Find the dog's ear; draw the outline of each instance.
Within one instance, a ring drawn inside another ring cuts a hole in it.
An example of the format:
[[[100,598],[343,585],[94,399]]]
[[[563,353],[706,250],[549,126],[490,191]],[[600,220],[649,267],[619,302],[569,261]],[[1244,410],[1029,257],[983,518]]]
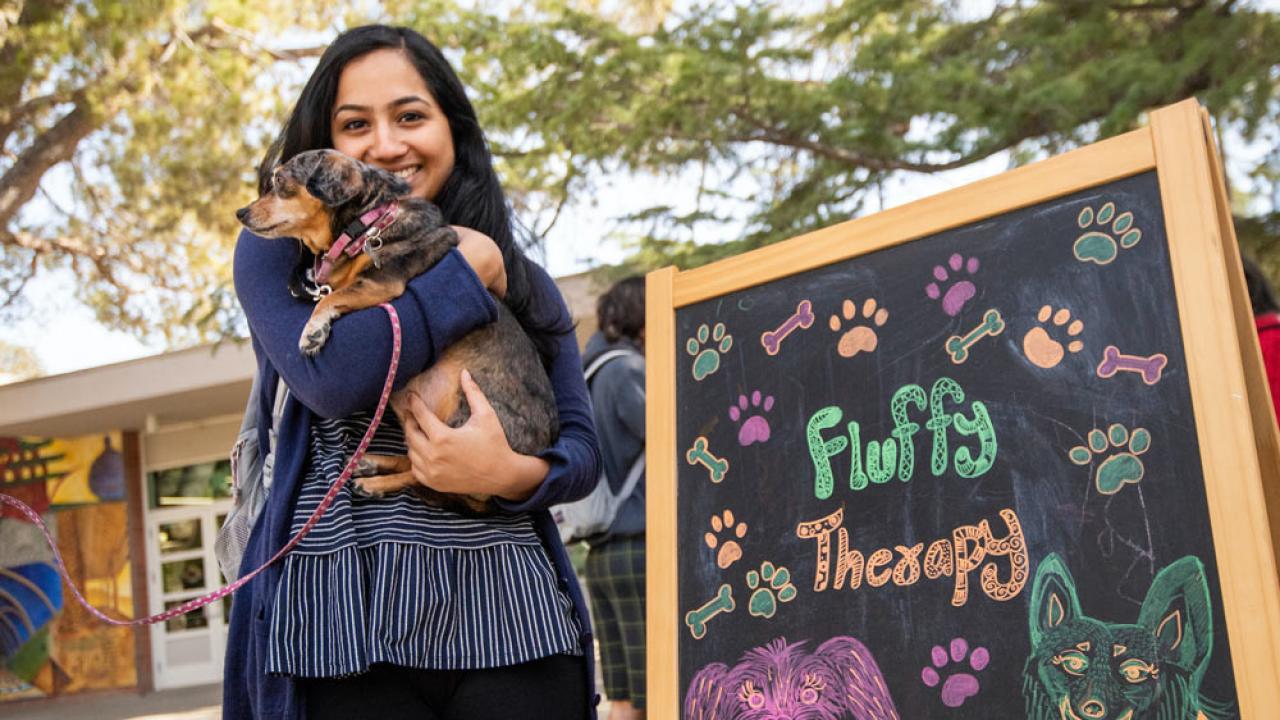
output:
[[[362,167],[362,182],[366,188],[377,188],[392,198],[403,196],[411,190],[410,184],[391,172],[367,164]]]
[[[1076,591],[1074,580],[1061,557],[1055,553],[1051,553],[1039,564],[1033,586],[1030,613],[1030,630],[1032,646],[1036,647],[1049,630],[1065,622],[1080,617],[1082,613]]]
[[[309,193],[329,207],[337,207],[351,200],[361,193],[363,186],[363,178],[356,161],[346,157],[335,151],[319,151],[314,165],[308,174],[305,185]]]
[[[1212,650],[1213,627],[1208,585],[1202,563],[1195,556],[1185,556],[1161,570],[1154,579],[1141,608],[1138,624],[1152,632],[1157,640],[1162,656],[1188,672],[1197,670],[1208,661]]]

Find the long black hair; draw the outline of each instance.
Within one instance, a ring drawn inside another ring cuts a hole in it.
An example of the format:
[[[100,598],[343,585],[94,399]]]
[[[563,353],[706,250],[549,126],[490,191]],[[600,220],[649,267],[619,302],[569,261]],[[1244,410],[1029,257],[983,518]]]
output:
[[[641,276],[630,276],[619,281],[609,288],[597,301],[597,319],[599,328],[608,342],[616,342],[623,338],[638,341],[645,327],[645,278]]]
[[[457,74],[438,48],[419,33],[409,28],[367,24],[341,33],[327,48],[301,93],[279,136],[270,146],[258,170],[259,193],[268,192],[273,168],[304,151],[332,147],[331,119],[341,73],[349,62],[370,52],[382,49],[401,50],[419,73],[450,124],[455,159],[453,170],[433,202],[440,207],[446,222],[483,232],[495,241],[502,254],[507,278],[507,289],[504,301],[531,337],[546,363],[555,357],[555,338],[572,330],[572,318],[560,311],[558,299],[538,292],[531,281],[532,262],[515,242],[512,213],[495,171],[490,151],[473,107]]]

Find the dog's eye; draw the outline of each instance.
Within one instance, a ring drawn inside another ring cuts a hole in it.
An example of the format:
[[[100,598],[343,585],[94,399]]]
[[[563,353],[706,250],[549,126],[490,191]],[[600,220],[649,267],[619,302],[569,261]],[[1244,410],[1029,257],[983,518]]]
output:
[[[1155,675],[1155,668],[1144,661],[1135,657],[1121,664],[1119,671],[1122,677],[1128,682],[1134,684],[1142,683]]]
[[[1084,675],[1089,666],[1089,659],[1082,653],[1075,650],[1069,650],[1053,657],[1051,661],[1065,672],[1074,676],[1079,676]]]

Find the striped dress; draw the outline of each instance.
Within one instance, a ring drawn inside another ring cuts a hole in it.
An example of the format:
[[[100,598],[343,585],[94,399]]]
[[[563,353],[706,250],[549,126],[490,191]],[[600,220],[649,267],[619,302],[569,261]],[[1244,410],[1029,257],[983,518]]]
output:
[[[451,670],[488,668],[517,664],[556,654],[580,654],[578,621],[528,513],[503,513],[472,519],[426,505],[406,490],[378,499],[355,495],[349,482],[313,529],[285,559],[270,632],[267,671],[303,677],[338,677],[361,673],[379,662],[424,669]],[[372,414],[362,413],[340,420],[316,419],[311,430],[310,455],[291,530],[296,534],[318,505],[365,433]],[[406,453],[402,430],[394,415],[387,413],[367,452],[396,455]]]

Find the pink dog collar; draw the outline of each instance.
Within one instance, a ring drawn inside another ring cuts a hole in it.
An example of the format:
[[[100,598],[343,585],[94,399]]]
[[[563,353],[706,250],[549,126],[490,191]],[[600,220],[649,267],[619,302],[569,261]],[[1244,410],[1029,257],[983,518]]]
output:
[[[342,255],[355,256],[364,250],[371,241],[378,239],[382,231],[391,225],[398,215],[399,205],[396,201],[375,208],[363,214],[339,236],[324,255],[316,258],[313,268],[313,278],[317,285],[327,284],[334,262]]]

